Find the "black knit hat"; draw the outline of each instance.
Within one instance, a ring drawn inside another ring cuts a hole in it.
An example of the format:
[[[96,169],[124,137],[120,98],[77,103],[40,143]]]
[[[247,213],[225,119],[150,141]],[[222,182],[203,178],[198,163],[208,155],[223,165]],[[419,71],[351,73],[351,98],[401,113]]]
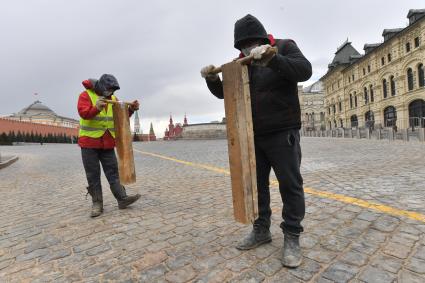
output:
[[[244,17],[236,21],[234,29],[234,47],[240,50],[242,43],[247,42],[245,41],[259,39],[264,41],[264,43],[270,43],[267,32],[264,27],[259,20],[250,14],[249,14]]]

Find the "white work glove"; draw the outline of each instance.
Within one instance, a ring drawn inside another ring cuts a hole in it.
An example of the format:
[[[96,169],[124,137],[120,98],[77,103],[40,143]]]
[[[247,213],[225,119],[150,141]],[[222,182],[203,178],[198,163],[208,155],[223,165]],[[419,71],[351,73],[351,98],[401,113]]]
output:
[[[217,80],[218,78],[218,74],[215,74],[211,72],[215,69],[215,67],[214,65],[210,65],[201,69],[201,76],[206,79],[209,80]]]
[[[100,111],[101,111],[106,107],[107,103],[101,99],[98,99],[96,102],[96,108]]]
[[[256,65],[267,66],[271,59],[276,55],[277,51],[277,49],[268,44],[264,45],[262,45],[255,48],[251,50],[250,55],[253,56],[254,62],[252,63]]]
[[[265,53],[268,48],[270,48],[272,47],[268,44],[264,45],[261,45],[252,49],[250,53],[250,55],[252,55],[255,60],[259,60],[262,59],[262,55]]]

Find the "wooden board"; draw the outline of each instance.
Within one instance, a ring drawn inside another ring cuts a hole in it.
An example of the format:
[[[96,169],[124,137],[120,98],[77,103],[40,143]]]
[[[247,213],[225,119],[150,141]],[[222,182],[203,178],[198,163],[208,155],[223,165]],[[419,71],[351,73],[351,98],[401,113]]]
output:
[[[225,106],[228,148],[232,189],[234,216],[235,220],[244,224],[253,223],[258,216],[257,186],[256,179],[256,166],[254,142],[249,84],[248,67],[236,62],[232,62],[222,66],[224,99]]]
[[[116,136],[115,138],[118,157],[118,162],[120,181],[123,185],[131,184],[136,182],[136,178],[134,160],[133,150],[132,145],[132,137],[130,127],[128,105],[124,104],[113,104],[113,110],[114,124]]]

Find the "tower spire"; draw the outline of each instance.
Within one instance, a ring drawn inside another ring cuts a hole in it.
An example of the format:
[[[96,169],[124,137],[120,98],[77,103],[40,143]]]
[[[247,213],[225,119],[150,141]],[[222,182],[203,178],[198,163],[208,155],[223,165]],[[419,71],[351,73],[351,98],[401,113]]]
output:
[[[188,124],[186,113],[185,112],[184,120],[184,124],[182,125],[187,126]]]
[[[136,134],[140,134],[140,122],[138,114],[138,111],[135,112],[134,125],[134,131]]]
[[[149,136],[150,135],[155,135],[153,127],[153,123],[151,121],[150,126]]]

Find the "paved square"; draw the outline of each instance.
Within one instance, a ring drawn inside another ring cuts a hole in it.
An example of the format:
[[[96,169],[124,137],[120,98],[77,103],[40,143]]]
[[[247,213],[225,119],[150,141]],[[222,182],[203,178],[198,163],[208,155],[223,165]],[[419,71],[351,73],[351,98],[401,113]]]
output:
[[[272,226],[273,242],[251,251],[241,252],[233,248],[238,239],[249,231],[250,227],[234,223],[232,215],[232,205],[226,140],[138,143],[134,145],[138,181],[127,190],[142,193],[142,200],[129,209],[119,211],[103,176],[105,207],[104,215],[96,219],[89,218],[90,200],[85,198],[86,184],[79,148],[74,145],[56,145],[0,147],[1,153],[7,155],[17,154],[20,158],[18,162],[0,171],[0,192],[2,196],[0,222],[0,282],[106,282],[110,281],[125,282],[393,282],[425,282],[425,144],[347,139],[302,138],[303,158],[302,170],[306,189],[307,214],[304,222],[305,230],[302,239],[304,262],[300,268],[291,270],[282,267],[279,259],[283,238],[279,228],[281,203],[277,188],[272,188],[273,222]]]

